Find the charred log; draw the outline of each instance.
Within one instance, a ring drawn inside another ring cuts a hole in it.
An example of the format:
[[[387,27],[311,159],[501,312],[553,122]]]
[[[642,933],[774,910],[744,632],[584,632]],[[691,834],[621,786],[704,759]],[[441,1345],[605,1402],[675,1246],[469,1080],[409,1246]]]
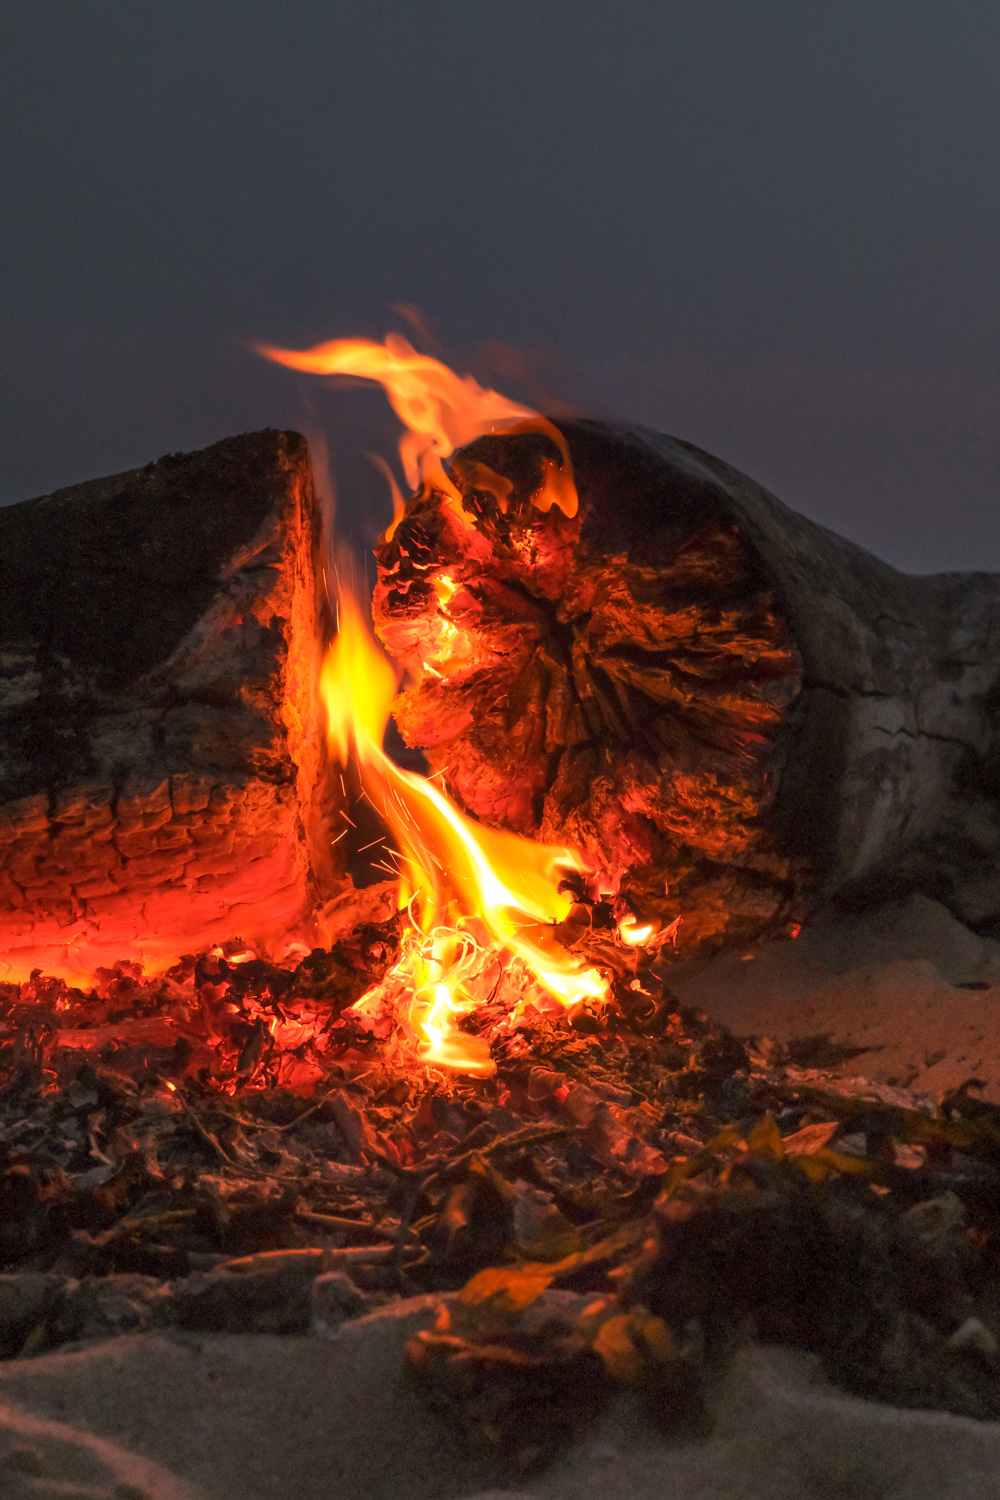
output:
[[[265,431],[0,510],[0,974],[37,966],[54,973],[86,972],[117,958],[175,956],[193,944],[238,935],[258,942],[293,925],[336,884],[327,824],[341,794],[328,769],[314,697],[326,605],[316,586],[319,527],[306,444],[297,434]]]
[[[392,539],[381,544],[375,606],[378,634],[412,674],[396,718],[409,745],[422,747],[460,802],[487,822],[585,848],[609,889],[642,917],[682,917],[682,945],[737,941],[787,929],[821,901],[925,890],[982,931],[1000,927],[1000,879],[983,882],[1000,852],[998,713],[1000,578],[981,574],[910,578],[794,512],[742,474],[689,444],[643,431],[578,421],[564,424],[581,503],[574,518],[532,504],[555,446],[541,434],[481,438],[453,458],[452,472],[464,498],[462,514],[435,492],[414,495]]]

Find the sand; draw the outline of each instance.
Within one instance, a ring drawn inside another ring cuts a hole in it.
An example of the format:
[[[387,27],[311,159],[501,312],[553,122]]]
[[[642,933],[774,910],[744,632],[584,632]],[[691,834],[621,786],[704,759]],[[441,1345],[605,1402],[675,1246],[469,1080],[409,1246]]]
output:
[[[751,955],[726,954],[709,962],[680,964],[668,980],[677,995],[740,1035],[764,1036],[780,1042],[826,1033],[838,1042],[868,1050],[838,1067],[840,1073],[904,1087],[936,1098],[974,1075],[985,1082],[984,1097],[1000,1102],[1000,943],[979,938],[955,920],[942,905],[922,896],[868,914],[827,916],[794,940],[768,944]]]
[[[649,1425],[630,1396],[619,1397],[593,1429],[543,1474],[517,1483],[500,1465],[469,1453],[447,1420],[428,1411],[402,1372],[402,1345],[411,1332],[429,1321],[428,1299],[420,1298],[346,1326],[336,1342],[315,1337],[221,1336],[190,1338],[138,1335],[83,1351],[9,1364],[0,1378],[0,1496],[145,1494],[154,1500],[445,1500],[523,1493],[541,1500],[965,1500],[1000,1500],[1000,1425],[874,1405],[832,1392],[809,1357],[779,1349],[751,1349],[738,1356],[715,1400],[715,1430],[702,1440],[668,1440]],[[11,1444],[30,1450],[43,1474],[22,1490],[2,1457]],[[91,1488],[58,1488],[59,1474]],[[135,1487],[115,1492],[114,1481]]]

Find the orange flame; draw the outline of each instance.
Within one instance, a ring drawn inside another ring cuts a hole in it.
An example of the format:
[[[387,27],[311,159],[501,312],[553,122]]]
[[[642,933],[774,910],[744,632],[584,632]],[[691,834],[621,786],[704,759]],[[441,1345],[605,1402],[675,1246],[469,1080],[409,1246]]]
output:
[[[398,334],[388,334],[383,344],[357,339],[333,340],[300,352],[261,344],[258,352],[286,367],[317,375],[349,375],[382,383],[393,409],[405,425],[399,448],[404,474],[413,491],[423,486],[441,493],[464,525],[472,524],[463,507],[461,494],[446,471],[443,462],[458,448],[488,433],[540,432],[552,440],[560,453],[560,464],[545,459],[543,482],[531,502],[544,513],[556,505],[568,518],[577,514],[578,500],[567,443],[559,429],[544,416],[478,384],[471,376],[460,377],[441,362],[414,350],[407,340]],[[394,493],[394,518],[388,537],[400,520],[400,509]]]
[[[380,748],[396,689],[395,673],[375,643],[352,597],[340,600],[340,631],[329,649],[320,678],[331,748],[343,763],[354,749],[364,792],[389,825],[399,847],[401,907],[408,907],[414,927],[394,977],[405,978],[413,999],[399,1019],[422,1061],[482,1074],[494,1071],[485,1043],[458,1030],[455,1021],[481,1003],[470,980],[482,957],[475,929],[483,931],[488,942],[519,961],[556,1002],[566,1006],[606,998],[607,984],[596,970],[584,967],[557,942],[552,926],[566,917],[572,902],[558,887],[565,871],[583,871],[581,858],[568,848],[533,843],[514,834],[485,828],[462,813],[433,781],[397,767]],[[370,994],[357,1003],[363,1013],[378,1005],[379,995]]]
[[[376,645],[352,597],[341,598],[338,635],[328,653],[320,681],[331,747],[342,763],[354,752],[365,794],[383,816],[397,842],[400,873],[400,905],[411,917],[397,964],[385,980],[356,1003],[355,1010],[372,1019],[388,1008],[419,1060],[483,1075],[495,1071],[485,1042],[460,1030],[458,1021],[490,996],[484,975],[498,967],[497,986],[514,974],[512,1020],[520,1014],[524,1002],[518,979],[533,981],[533,994],[557,1007],[607,1000],[608,984],[595,969],[584,966],[558,942],[552,928],[567,917],[573,901],[559,889],[563,874],[584,869],[579,855],[567,848],[536,844],[515,835],[485,828],[460,812],[434,781],[400,770],[382,751],[382,740],[396,690],[396,674]],[[402,336],[389,334],[383,344],[362,340],[335,340],[300,352],[261,345],[260,353],[289,368],[320,375],[347,375],[380,382],[404,427],[398,452],[410,488],[436,492],[467,529],[475,524],[445,463],[457,448],[487,434],[540,432],[554,444],[560,459],[544,458],[541,483],[530,501],[543,514],[556,507],[572,519],[579,504],[566,438],[547,418],[417,352]],[[425,669],[433,673],[465,659],[469,646],[446,608],[457,586],[449,573],[435,578],[440,628]],[[481,464],[466,461],[466,477],[492,490],[505,509],[512,483]],[[387,468],[395,515],[386,537],[390,539],[403,514],[403,501]],[[649,934],[638,928],[631,942],[641,944]]]

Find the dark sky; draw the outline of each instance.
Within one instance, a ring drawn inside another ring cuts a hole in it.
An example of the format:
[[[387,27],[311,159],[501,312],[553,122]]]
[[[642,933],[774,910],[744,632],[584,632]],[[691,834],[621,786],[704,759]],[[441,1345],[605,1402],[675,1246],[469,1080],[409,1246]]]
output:
[[[382,494],[347,452],[391,437],[381,404],[266,365],[248,351],[255,338],[294,345],[402,327],[394,303],[421,308],[452,359],[523,398],[491,344],[509,345],[546,389],[601,414],[628,416],[703,445],[751,473],[791,504],[912,571],[1000,566],[1000,83],[1000,7],[995,0],[840,0],[827,6],[799,0],[350,0],[5,0],[0,12],[1,501],[19,499],[268,424],[328,431],[345,517]]]

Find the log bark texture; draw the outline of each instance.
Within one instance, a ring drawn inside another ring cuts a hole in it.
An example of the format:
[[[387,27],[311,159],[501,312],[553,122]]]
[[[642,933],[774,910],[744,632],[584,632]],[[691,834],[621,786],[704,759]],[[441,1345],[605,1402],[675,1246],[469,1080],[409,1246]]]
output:
[[[408,744],[422,747],[460,802],[488,822],[584,847],[602,883],[642,916],[682,917],[681,946],[709,946],[787,930],[822,902],[927,891],[983,933],[1000,929],[1000,578],[984,574],[909,577],[793,511],[743,474],[691,445],[646,430],[562,421],[581,502],[576,518],[531,504],[555,445],[539,435],[485,437],[453,457],[452,471],[464,498],[461,517],[438,494],[417,494],[391,540],[380,545],[375,610],[379,635],[412,674],[396,718]]]
[[[331,776],[315,700],[318,658],[326,634],[326,596],[317,588],[320,530],[305,439],[296,434],[266,430],[0,510],[0,977],[19,977],[33,966],[72,978],[123,957],[155,962],[231,936],[265,944],[299,925],[338,882],[330,847],[330,821],[341,801],[339,777]]]

